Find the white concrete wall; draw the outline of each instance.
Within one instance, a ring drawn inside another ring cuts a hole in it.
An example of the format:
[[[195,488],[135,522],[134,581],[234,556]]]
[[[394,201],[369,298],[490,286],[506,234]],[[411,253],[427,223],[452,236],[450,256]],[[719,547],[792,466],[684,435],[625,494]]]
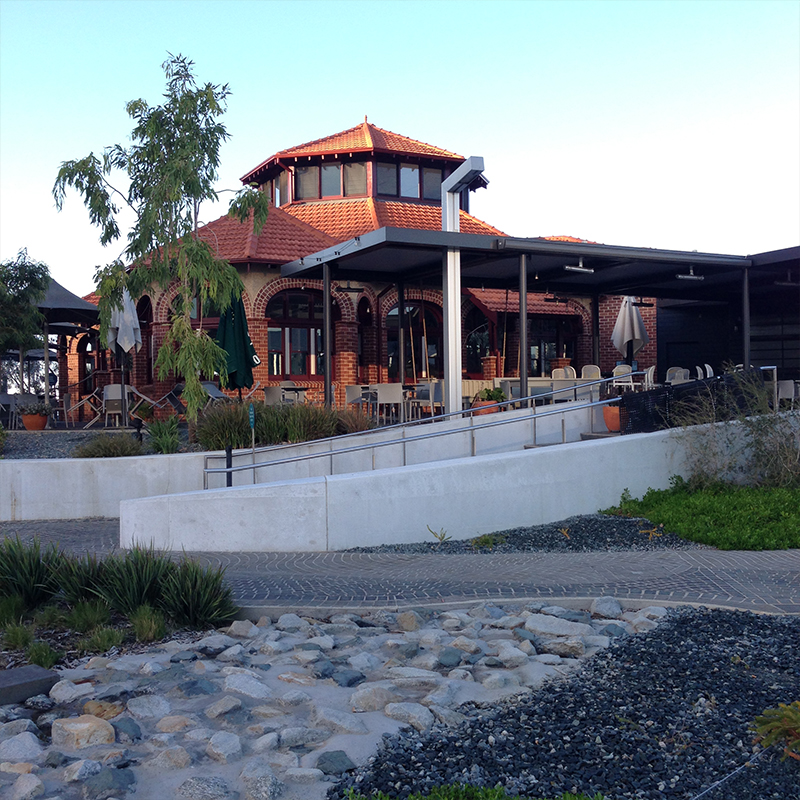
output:
[[[670,432],[658,432],[525,451],[390,468],[372,472],[287,480],[268,485],[175,494],[163,497],[122,501],[121,506],[121,546],[152,541],[158,548],[225,551],[313,551],[336,550],[354,546],[427,540],[427,525],[437,531],[443,528],[455,539],[470,538],[483,533],[559,520],[575,514],[591,513],[617,503],[624,488],[639,497],[649,488],[668,488],[670,475],[683,473],[683,449]]]

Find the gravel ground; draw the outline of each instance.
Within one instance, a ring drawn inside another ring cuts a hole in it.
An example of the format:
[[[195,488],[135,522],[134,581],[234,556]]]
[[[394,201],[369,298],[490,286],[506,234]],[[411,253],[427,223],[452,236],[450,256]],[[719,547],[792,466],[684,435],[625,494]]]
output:
[[[349,552],[403,553],[424,554],[440,553],[449,555],[482,552],[508,553],[521,552],[582,552],[640,550],[644,551],[690,549],[714,549],[685,540],[644,519],[609,516],[600,513],[573,517],[554,523],[502,531],[472,540],[447,541],[440,543],[431,535],[431,541],[417,543],[353,548]]]
[[[622,638],[600,653],[572,676],[492,707],[470,706],[467,719],[457,730],[435,726],[427,735],[412,731],[385,738],[383,746],[370,763],[330,790],[329,797],[338,800],[352,787],[365,794],[378,789],[401,799],[439,784],[462,782],[488,786],[503,785],[510,794],[552,797],[566,791],[602,792],[611,800],[800,800],[800,764],[791,758],[781,762],[779,749],[754,746],[748,724],[766,708],[794,701],[800,696],[800,618],[755,615],[751,613],[686,608],[671,612],[653,632]],[[714,788],[715,784],[744,765],[740,772]]]

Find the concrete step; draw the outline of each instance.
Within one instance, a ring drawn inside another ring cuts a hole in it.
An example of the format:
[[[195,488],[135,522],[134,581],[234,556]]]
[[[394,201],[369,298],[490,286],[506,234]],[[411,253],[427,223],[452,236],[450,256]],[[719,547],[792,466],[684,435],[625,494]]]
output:
[[[603,432],[581,433],[581,439],[586,441],[591,440],[611,438],[620,436],[620,432]]]

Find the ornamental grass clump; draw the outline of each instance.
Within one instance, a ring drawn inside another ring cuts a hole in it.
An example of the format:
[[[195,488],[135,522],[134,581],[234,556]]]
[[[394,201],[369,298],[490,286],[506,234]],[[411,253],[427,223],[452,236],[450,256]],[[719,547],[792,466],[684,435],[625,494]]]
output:
[[[53,649],[48,642],[40,641],[35,641],[26,648],[26,656],[29,663],[40,666],[46,669],[51,669],[61,658],[63,654]]]
[[[149,605],[145,604],[140,606],[130,614],[129,619],[133,629],[135,637],[138,642],[150,642],[162,639],[166,634],[166,624],[163,613]]]
[[[374,419],[362,411],[357,409],[345,409],[338,412],[337,434],[347,434],[371,430],[376,428],[377,424]]]
[[[7,625],[19,623],[25,611],[25,603],[19,595],[12,595],[7,597],[0,597],[0,628],[6,627]]]
[[[249,447],[251,443],[251,431],[249,423],[249,411],[247,405],[239,403],[224,403],[220,402],[211,406],[199,416],[195,433],[198,442],[205,450],[220,450],[229,446],[235,449]]]
[[[143,446],[139,441],[127,434],[99,434],[73,450],[73,458],[110,458],[139,456],[144,454]]]
[[[77,649],[84,653],[105,653],[112,649],[120,646],[123,642],[125,637],[122,631],[109,627],[102,627],[94,630],[90,637],[80,640],[77,644]]]
[[[167,454],[177,453],[180,447],[180,443],[179,424],[177,416],[173,416],[163,421],[159,420],[155,420],[149,423],[148,430],[150,446],[156,453]]]
[[[289,406],[289,410],[286,421],[287,433],[287,441],[291,443],[298,443],[331,437],[336,435],[338,424],[338,414],[333,409],[301,403]]]
[[[70,627],[81,633],[88,633],[98,628],[109,625],[110,619],[110,610],[107,603],[100,599],[78,602],[67,616],[67,622]]]
[[[161,599],[163,588],[168,577],[176,568],[174,563],[164,554],[156,552],[154,548],[135,545],[123,555],[112,556],[104,560],[102,585],[98,588],[99,593],[112,608],[120,613],[128,615],[140,606],[146,604],[157,606]]]
[[[287,421],[291,409],[290,405],[282,404],[272,406],[264,403],[257,403],[255,407],[255,434],[256,440],[260,445],[267,446],[277,445],[287,441]]]
[[[0,541],[0,595],[8,597],[15,595],[20,597],[26,609],[34,609],[48,600],[58,591],[58,584],[55,577],[58,567],[64,556],[53,544],[42,547],[38,537],[29,543],[23,543],[18,536]]]
[[[239,610],[233,601],[231,588],[224,583],[224,568],[203,567],[194,560],[184,559],[164,580],[161,604],[165,611],[177,624],[200,628],[216,626],[234,619]]]
[[[67,603],[73,606],[83,601],[97,599],[104,575],[104,562],[93,553],[81,556],[65,555],[60,564],[57,573],[57,580],[62,594]]]
[[[33,631],[31,627],[23,624],[12,624],[6,626],[3,635],[3,645],[5,649],[14,650],[22,650],[28,647],[33,641]]]

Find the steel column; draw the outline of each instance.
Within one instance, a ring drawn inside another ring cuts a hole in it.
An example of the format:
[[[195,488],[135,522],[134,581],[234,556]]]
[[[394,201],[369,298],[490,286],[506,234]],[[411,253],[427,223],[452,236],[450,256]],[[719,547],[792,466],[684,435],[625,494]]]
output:
[[[323,360],[324,382],[324,400],[326,408],[332,408],[333,400],[331,375],[332,327],[331,323],[332,309],[330,265],[326,261],[323,265],[323,333],[324,351]]]
[[[446,413],[454,413],[460,411],[462,406],[462,390],[461,381],[462,363],[461,340],[461,311],[460,307],[461,289],[460,250],[449,248],[443,258],[443,313],[444,335],[444,404]]]
[[[749,272],[748,268],[744,268],[742,275],[742,326],[743,348],[743,358],[742,362],[744,369],[748,369],[751,363],[750,330],[750,309],[749,286]]]
[[[520,255],[519,274],[519,362],[520,388],[520,397],[528,397],[528,379],[529,353],[527,329],[527,275],[526,271],[527,257],[524,253]]]
[[[402,385],[405,381],[405,365],[406,361],[405,354],[405,339],[404,335],[406,320],[405,308],[406,306],[405,299],[404,284],[401,280],[397,282],[398,305],[398,352],[397,354],[399,362],[398,373],[398,380]],[[410,345],[413,347],[413,340]]]
[[[592,297],[591,304],[592,345],[592,353],[593,363],[599,367],[600,365],[600,330],[599,307],[599,295],[595,293]]]

